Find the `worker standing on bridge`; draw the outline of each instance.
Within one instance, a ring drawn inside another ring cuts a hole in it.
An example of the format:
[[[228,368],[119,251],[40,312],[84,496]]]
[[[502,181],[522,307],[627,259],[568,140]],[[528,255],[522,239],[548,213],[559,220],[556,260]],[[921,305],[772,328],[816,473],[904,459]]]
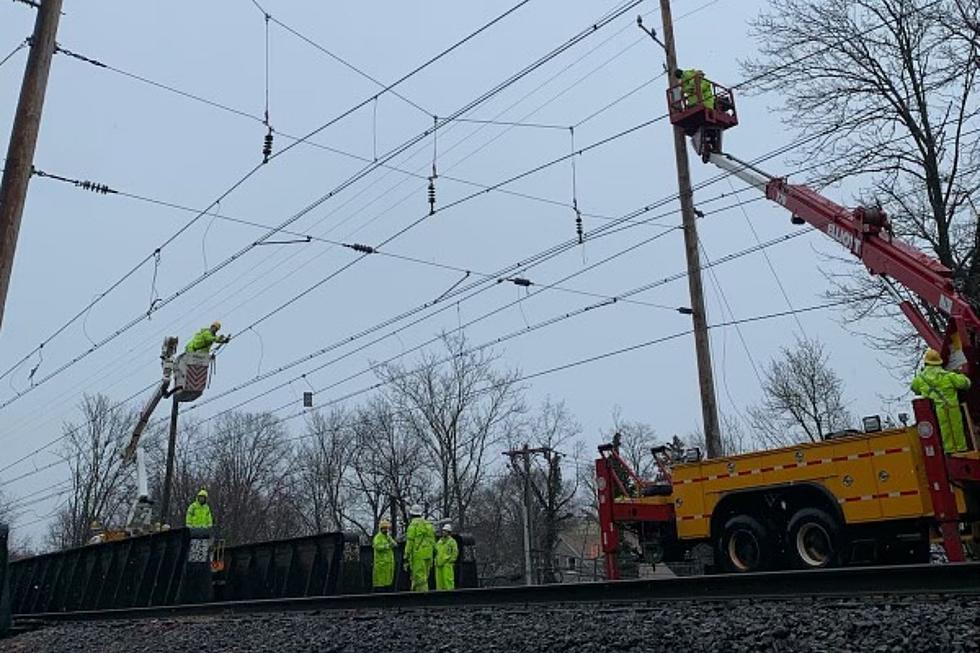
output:
[[[403,567],[411,574],[411,590],[417,592],[427,592],[429,588],[429,575],[432,569],[435,544],[435,532],[431,523],[422,516],[422,506],[415,504],[409,508],[410,523],[407,529]]]
[[[435,577],[437,590],[451,590],[455,589],[454,568],[459,555],[458,545],[452,534],[452,524],[446,523],[442,528],[439,539],[436,544],[435,551]]]
[[[966,451],[967,445],[959,402],[958,391],[969,389],[971,383],[969,378],[961,373],[944,369],[941,354],[930,347],[924,355],[924,369],[912,380],[911,388],[916,394],[932,400],[937,416],[944,448],[948,454]]]
[[[686,70],[676,69],[674,75],[680,82],[682,91],[687,107],[692,107],[701,104],[708,109],[714,109],[715,105],[714,95],[711,82],[706,80],[702,71],[695,69],[688,69]],[[700,99],[698,95],[698,88],[700,88]]]
[[[375,591],[384,591],[390,589],[393,584],[395,564],[394,550],[398,543],[390,536],[391,523],[387,520],[381,520],[379,526],[379,532],[374,536],[372,544],[373,552],[373,586]]]
[[[187,510],[185,523],[188,528],[211,528],[213,525],[213,519],[210,507],[208,504],[208,494],[206,490],[202,488],[197,494],[196,500],[190,504]]]
[[[211,326],[200,330],[191,338],[186,347],[186,352],[190,353],[197,352],[209,352],[212,345],[216,343],[223,344],[229,341],[230,337],[216,334],[221,329],[221,325],[220,321],[214,321]]]

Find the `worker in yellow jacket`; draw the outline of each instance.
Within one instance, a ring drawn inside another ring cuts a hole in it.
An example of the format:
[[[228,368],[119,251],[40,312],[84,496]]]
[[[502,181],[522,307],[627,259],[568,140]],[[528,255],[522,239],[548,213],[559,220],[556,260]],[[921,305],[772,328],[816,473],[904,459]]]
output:
[[[967,444],[958,395],[959,391],[969,389],[971,384],[970,379],[961,373],[944,369],[942,358],[939,352],[931,348],[926,351],[924,358],[924,367],[911,383],[911,388],[916,394],[932,400],[937,416],[944,448],[947,453],[955,453],[967,451]]]
[[[185,525],[190,528],[211,528],[213,525],[213,519],[210,507],[208,504],[208,494],[206,490],[202,488],[197,494],[195,501],[190,504],[186,512]]]
[[[224,344],[230,340],[230,336],[216,335],[222,326],[220,321],[214,321],[209,327],[200,329],[191,339],[188,343],[185,349],[187,353],[200,352],[209,352],[212,344]]]
[[[403,567],[411,574],[411,590],[417,592],[427,592],[429,588],[429,575],[432,569],[435,543],[435,532],[431,523],[422,516],[422,507],[416,503],[408,510],[411,520],[406,533],[406,541],[403,559]]]
[[[372,542],[373,554],[373,586],[376,591],[390,589],[394,581],[395,560],[394,551],[397,544],[390,534],[391,523],[387,520],[381,520],[378,533],[374,537]]]
[[[715,109],[715,100],[711,82],[705,79],[704,74],[701,70],[693,69],[685,69],[687,70],[676,69],[674,75],[680,82],[682,91],[688,107],[692,107],[701,104],[708,109]],[[698,95],[698,90],[700,87],[700,101]]]
[[[452,525],[448,523],[443,526],[435,548],[435,577],[437,590],[453,590],[455,586],[454,568],[459,554],[458,545],[452,534]]]

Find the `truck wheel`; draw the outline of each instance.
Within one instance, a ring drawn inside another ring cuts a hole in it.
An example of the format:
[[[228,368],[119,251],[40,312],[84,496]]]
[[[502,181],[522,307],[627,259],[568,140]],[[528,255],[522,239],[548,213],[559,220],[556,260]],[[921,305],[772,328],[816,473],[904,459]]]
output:
[[[798,511],[791,519],[788,526],[788,533],[786,550],[791,566],[801,569],[816,569],[834,566],[838,564],[841,550],[840,529],[836,519],[820,509],[806,508]]]
[[[772,551],[771,538],[761,523],[750,515],[737,515],[726,523],[719,542],[719,558],[721,566],[725,571],[737,573],[760,571],[768,567],[772,559]]]

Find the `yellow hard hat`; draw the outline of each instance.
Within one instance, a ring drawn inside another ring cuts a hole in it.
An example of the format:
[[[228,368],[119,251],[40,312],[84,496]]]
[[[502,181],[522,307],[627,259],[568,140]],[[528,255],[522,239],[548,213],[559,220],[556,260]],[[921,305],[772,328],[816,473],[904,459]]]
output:
[[[202,496],[206,498],[208,497],[208,493],[205,488],[204,490],[203,487],[197,494],[198,497]]]
[[[390,529],[391,525],[390,521],[386,519],[382,519],[379,524],[379,528],[382,529]]]
[[[103,528],[102,527],[101,523],[97,520],[93,520],[90,524],[90,529],[93,530],[100,530]]]
[[[932,348],[928,348],[925,353],[924,357],[924,361],[925,365],[932,366],[941,366],[943,363],[941,355],[939,352]]]
[[[211,329],[215,331],[217,331],[221,329],[221,322],[217,320],[215,320],[211,325]]]

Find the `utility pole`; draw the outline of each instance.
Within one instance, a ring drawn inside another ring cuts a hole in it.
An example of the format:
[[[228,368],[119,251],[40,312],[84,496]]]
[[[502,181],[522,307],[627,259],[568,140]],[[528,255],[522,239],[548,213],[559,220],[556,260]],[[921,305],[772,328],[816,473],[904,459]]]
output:
[[[696,219],[685,134],[679,126],[673,126],[678,181],[689,285],[701,399],[704,431],[708,458],[722,456],[720,431],[712,368],[702,280]],[[670,0],[660,0],[663,31],[663,43],[667,59],[668,78],[673,79],[674,71],[678,68],[673,30]]]
[[[522,473],[523,479],[523,501],[522,512],[524,556],[525,585],[533,585],[533,573],[531,561],[531,524],[530,520],[531,508],[530,463],[530,455],[532,451],[526,442],[521,449],[506,451],[502,453],[510,458],[513,469],[517,471],[518,467],[514,459],[518,457],[523,457]]]
[[[23,212],[28,184],[33,171],[33,161],[51,62],[56,48],[56,35],[63,0],[42,0],[38,8],[34,31],[10,138],[2,180],[0,184],[0,325],[2,323],[20,225]]]
[[[166,465],[163,493],[161,504],[161,521],[165,523],[168,518],[170,507],[173,482],[175,451],[179,408],[179,404],[176,393],[173,397],[172,404],[168,442]]]
[[[523,477],[523,505],[522,509],[523,525],[525,580],[525,585],[534,585],[532,558],[533,529],[531,519],[533,501],[531,479],[531,456],[541,454],[549,457],[553,451],[550,447],[536,448],[532,449],[526,442],[522,448],[503,452],[507,456],[511,459],[512,466],[516,472],[520,468]],[[513,460],[518,457],[523,458],[521,468]]]

